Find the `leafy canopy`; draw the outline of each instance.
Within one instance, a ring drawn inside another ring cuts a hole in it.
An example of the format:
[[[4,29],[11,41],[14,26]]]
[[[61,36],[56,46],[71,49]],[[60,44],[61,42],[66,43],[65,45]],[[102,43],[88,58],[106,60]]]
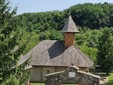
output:
[[[24,72],[23,74],[24,67],[28,64],[25,63],[21,65],[18,65],[18,61],[20,57],[20,54],[22,54],[25,47],[25,43],[22,44],[24,45],[19,45],[19,41],[20,41],[22,37],[21,38],[22,33],[19,31],[21,31],[19,27],[17,26],[18,22],[15,21],[15,24],[12,20],[16,13],[16,8],[12,10],[11,11],[10,2],[6,0],[0,0],[0,84],[5,83],[5,85],[21,85],[24,81],[25,78],[27,74],[26,73],[23,77]],[[20,84],[13,83],[17,81],[15,81],[16,79],[19,83]]]
[[[113,39],[111,32],[111,30],[105,29],[104,29],[102,34],[99,39],[99,43],[97,49],[98,49],[97,56],[97,61],[100,66],[104,72],[108,73],[112,71],[110,70],[113,70],[113,41],[112,37]]]

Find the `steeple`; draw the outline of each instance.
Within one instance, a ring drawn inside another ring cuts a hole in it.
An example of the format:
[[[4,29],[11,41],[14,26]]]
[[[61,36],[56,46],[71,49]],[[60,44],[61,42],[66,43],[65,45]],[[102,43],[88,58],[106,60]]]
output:
[[[62,32],[75,32],[73,33],[78,32],[79,32],[71,16],[70,15],[66,23],[65,24],[65,25],[62,30]]]
[[[75,41],[75,33],[78,32],[79,32],[71,16],[70,15],[66,23],[65,24],[65,25],[62,30],[63,34],[64,32],[65,42],[65,46],[69,47],[70,46],[74,45]]]

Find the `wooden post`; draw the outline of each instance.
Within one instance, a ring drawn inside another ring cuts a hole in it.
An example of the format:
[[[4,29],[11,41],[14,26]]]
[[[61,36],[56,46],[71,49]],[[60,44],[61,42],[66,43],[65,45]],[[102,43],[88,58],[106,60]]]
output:
[[[80,85],[80,83],[77,84]]]
[[[28,79],[27,85],[31,85],[29,80]]]

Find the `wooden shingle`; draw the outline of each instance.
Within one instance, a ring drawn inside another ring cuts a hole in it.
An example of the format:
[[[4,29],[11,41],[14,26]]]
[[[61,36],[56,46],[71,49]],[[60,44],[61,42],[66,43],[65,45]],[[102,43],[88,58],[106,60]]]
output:
[[[70,15],[62,30],[62,32],[79,32],[71,16]]]
[[[79,67],[89,67],[93,66],[93,61],[81,51],[80,50],[79,48],[75,46],[65,47],[63,43],[64,43],[63,41],[51,40],[45,40],[41,42],[37,45],[29,52],[25,55],[24,60],[25,62],[25,57],[27,61],[28,58],[31,58],[31,65],[34,66],[71,66],[72,64]]]

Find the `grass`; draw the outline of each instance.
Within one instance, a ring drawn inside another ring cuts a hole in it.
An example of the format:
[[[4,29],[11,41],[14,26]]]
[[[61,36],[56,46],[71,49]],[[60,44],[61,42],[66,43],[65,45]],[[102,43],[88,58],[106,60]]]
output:
[[[31,83],[31,85],[46,85],[43,83]],[[61,84],[64,85],[75,85],[75,84]],[[79,85],[77,83],[76,85]]]
[[[43,83],[31,83],[31,85],[46,85]]]
[[[108,83],[104,85],[113,85],[113,73],[111,73],[108,78]]]
[[[64,85],[79,85],[77,84],[61,84]]]

